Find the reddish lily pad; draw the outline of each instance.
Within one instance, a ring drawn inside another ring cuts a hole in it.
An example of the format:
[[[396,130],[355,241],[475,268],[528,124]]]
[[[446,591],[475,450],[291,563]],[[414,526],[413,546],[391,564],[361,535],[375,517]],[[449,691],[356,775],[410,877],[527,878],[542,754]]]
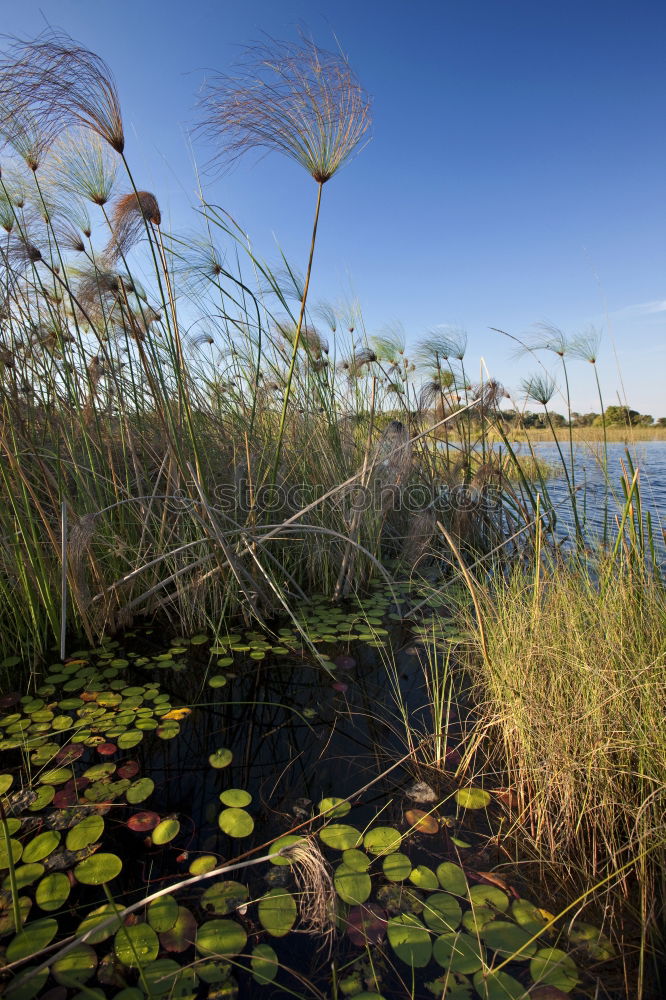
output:
[[[161,818],[159,814],[153,811],[147,810],[134,814],[127,822],[127,826],[135,832],[148,832],[154,829],[161,822]]]
[[[380,944],[385,938],[388,921],[386,910],[374,903],[352,907],[347,916],[347,934],[352,943],[358,947],[363,947]]]

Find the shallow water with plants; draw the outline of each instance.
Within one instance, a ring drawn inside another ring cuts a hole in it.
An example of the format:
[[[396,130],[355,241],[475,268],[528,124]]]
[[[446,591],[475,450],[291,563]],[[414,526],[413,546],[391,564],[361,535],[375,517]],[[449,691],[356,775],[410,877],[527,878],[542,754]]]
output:
[[[603,932],[582,920],[557,921],[541,888],[528,883],[515,863],[509,877],[493,870],[508,857],[500,835],[503,813],[517,806],[506,789],[474,783],[460,769],[467,725],[463,699],[448,696],[436,742],[423,665],[429,640],[442,671],[460,637],[430,611],[407,631],[392,597],[379,589],[363,611],[316,601],[302,631],[283,625],[269,633],[243,628],[214,643],[204,634],[165,641],[159,631],[148,626],[73,654],[41,671],[29,693],[2,697],[2,930],[6,964],[15,977],[5,990],[8,998],[199,996],[394,997],[513,998],[587,995],[599,963],[613,960],[613,947]],[[423,597],[400,590],[406,606]]]

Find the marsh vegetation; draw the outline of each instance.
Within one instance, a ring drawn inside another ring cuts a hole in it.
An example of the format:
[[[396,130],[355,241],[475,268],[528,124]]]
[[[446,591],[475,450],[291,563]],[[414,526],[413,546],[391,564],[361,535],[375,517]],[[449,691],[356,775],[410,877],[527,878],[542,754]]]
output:
[[[122,114],[111,73],[100,58],[58,32],[7,46],[0,61],[0,262],[1,648],[0,920],[7,997],[219,996],[526,998],[658,996],[664,910],[666,749],[662,729],[666,707],[663,531],[641,492],[641,471],[627,451],[620,482],[609,480],[607,426],[602,418],[597,463],[607,487],[600,530],[591,530],[574,457],[574,423],[553,418],[554,379],[543,363],[552,357],[569,407],[568,365],[586,361],[598,388],[596,334],[568,338],[553,328],[521,346],[535,357],[536,374],[521,387],[554,442],[565,499],[551,497],[552,469],[529,443],[517,449],[505,389],[490,377],[471,379],[466,334],[442,327],[409,346],[400,326],[368,334],[359,302],[314,300],[317,235],[327,185],[369,138],[371,102],[345,60],[308,43],[251,49],[237,76],[209,81],[198,131],[221,163],[255,151],[283,153],[301,167],[315,205],[311,238],[300,263],[262,261],[238,222],[202,192],[188,233],[164,230],[159,195],[145,190],[126,158]]]

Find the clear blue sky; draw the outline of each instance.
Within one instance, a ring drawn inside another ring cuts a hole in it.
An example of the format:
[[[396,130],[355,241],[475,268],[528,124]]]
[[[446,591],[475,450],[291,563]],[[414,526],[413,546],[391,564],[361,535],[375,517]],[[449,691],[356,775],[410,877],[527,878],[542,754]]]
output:
[[[369,333],[401,320],[411,341],[443,322],[467,328],[473,368],[483,356],[491,373],[512,387],[534,366],[511,359],[511,344],[487,328],[494,325],[522,335],[537,321],[550,321],[573,333],[592,322],[604,327],[605,341],[599,364],[608,401],[617,403],[619,359],[627,402],[643,411],[666,416],[666,246],[664,215],[666,188],[666,6],[662,0],[365,0],[216,0],[116,0],[44,0],[10,4],[3,0],[2,31],[32,36],[50,21],[105,57],[117,79],[129,138],[128,152],[141,185],[157,193],[165,217],[176,227],[186,226],[195,184],[186,131],[195,119],[196,92],[207,68],[229,70],[241,46],[266,34],[293,39],[301,25],[324,47],[334,47],[336,37],[374,101],[373,141],[325,187],[313,295],[336,299],[351,286],[361,300]],[[208,187],[209,196],[230,211],[250,234],[258,250],[274,261],[277,242],[299,267],[304,267],[316,185],[299,166],[273,156],[257,163],[246,161]],[[594,409],[596,400],[589,367],[578,362],[573,380],[575,409]]]

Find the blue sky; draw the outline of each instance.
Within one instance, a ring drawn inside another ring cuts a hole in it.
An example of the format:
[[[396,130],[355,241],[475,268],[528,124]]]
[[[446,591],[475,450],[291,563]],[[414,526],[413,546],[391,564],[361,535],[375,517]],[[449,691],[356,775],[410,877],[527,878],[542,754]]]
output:
[[[351,290],[360,298],[369,333],[398,320],[412,342],[439,324],[455,324],[468,330],[470,368],[483,358],[491,373],[513,389],[533,365],[513,358],[511,343],[489,329],[492,325],[522,336],[538,321],[548,321],[573,334],[592,322],[604,329],[604,345],[599,364],[607,402],[617,402],[617,394],[639,410],[666,416],[666,241],[663,224],[666,189],[666,72],[663,54],[666,8],[661,0],[438,0],[337,0],[335,4],[301,0],[138,0],[111,4],[78,0],[29,0],[22,5],[3,3],[3,32],[31,36],[50,21],[102,55],[115,73],[123,105],[129,157],[140,185],[157,193],[165,218],[176,228],[189,226],[195,183],[188,129],[196,118],[196,94],[207,69],[229,70],[242,45],[265,34],[293,40],[302,26],[325,48],[339,42],[374,101],[373,141],[325,187],[312,294],[335,300]],[[246,160],[221,178],[207,183],[208,195],[240,221],[260,253],[275,261],[278,245],[301,270],[305,266],[315,194],[315,183],[295,164],[274,155],[259,162]],[[572,378],[574,409],[595,409],[596,398],[590,367],[577,362]],[[194,145],[198,163],[206,161],[206,148]]]

